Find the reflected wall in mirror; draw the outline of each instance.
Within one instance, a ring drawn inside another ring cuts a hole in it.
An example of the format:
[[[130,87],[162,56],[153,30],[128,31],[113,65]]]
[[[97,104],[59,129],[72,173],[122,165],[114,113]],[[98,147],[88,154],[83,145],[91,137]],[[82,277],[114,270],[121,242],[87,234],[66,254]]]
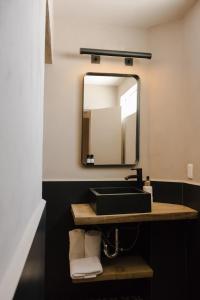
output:
[[[82,123],[82,163],[86,166],[134,166],[138,163],[139,157],[139,96],[140,92],[139,85],[139,78],[137,75],[120,74],[93,73],[87,73],[84,77],[83,102]]]

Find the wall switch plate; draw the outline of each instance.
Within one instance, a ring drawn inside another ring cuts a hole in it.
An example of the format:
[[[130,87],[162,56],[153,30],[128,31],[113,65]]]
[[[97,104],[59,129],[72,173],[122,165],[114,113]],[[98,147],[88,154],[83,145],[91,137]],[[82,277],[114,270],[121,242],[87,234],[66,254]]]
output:
[[[193,179],[193,165],[194,164],[190,163],[188,164],[187,165],[187,176],[189,179]]]

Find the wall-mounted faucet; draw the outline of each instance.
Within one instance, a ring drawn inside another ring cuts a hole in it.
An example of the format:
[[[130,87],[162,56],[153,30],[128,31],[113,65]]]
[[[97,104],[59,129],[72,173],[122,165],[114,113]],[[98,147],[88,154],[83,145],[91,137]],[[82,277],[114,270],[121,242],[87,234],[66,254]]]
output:
[[[136,174],[134,175],[130,175],[125,177],[125,180],[128,180],[133,178],[136,179],[137,185],[138,188],[142,189],[143,185],[143,179],[142,172],[142,168],[138,168],[136,169],[132,169],[130,170],[135,170],[136,172]]]

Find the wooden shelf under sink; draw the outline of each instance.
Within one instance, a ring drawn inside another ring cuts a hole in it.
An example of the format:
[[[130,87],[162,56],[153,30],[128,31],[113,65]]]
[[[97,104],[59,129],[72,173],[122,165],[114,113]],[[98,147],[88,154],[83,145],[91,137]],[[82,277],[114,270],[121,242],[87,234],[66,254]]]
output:
[[[125,256],[123,257],[118,257],[114,259],[106,259],[102,261],[103,273],[94,278],[80,279],[72,279],[73,283],[95,282],[100,281],[117,280],[130,279],[151,278],[153,277],[153,271],[149,265],[144,261],[142,257],[138,256]]]
[[[144,213],[129,214],[107,215],[97,215],[92,208],[89,203],[83,204],[72,204],[71,207],[72,212],[75,224],[78,225],[107,224],[112,223],[121,223],[136,222],[157,221],[174,220],[195,219],[198,215],[198,211],[195,210],[183,205],[172,204],[166,203],[160,203],[154,202],[152,206],[152,212]]]

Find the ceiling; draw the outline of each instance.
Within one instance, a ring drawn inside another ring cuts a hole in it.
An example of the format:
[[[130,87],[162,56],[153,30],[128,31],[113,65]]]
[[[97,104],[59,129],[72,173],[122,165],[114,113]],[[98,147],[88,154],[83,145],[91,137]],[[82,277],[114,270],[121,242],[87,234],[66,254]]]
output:
[[[54,0],[54,12],[55,18],[65,18],[70,24],[70,22],[78,24],[108,24],[118,26],[126,26],[147,28],[174,20],[184,15],[197,0]]]
[[[96,85],[113,86],[118,86],[124,78],[125,77],[121,77],[105,76],[96,76],[86,75],[84,79],[84,83],[88,85]]]

